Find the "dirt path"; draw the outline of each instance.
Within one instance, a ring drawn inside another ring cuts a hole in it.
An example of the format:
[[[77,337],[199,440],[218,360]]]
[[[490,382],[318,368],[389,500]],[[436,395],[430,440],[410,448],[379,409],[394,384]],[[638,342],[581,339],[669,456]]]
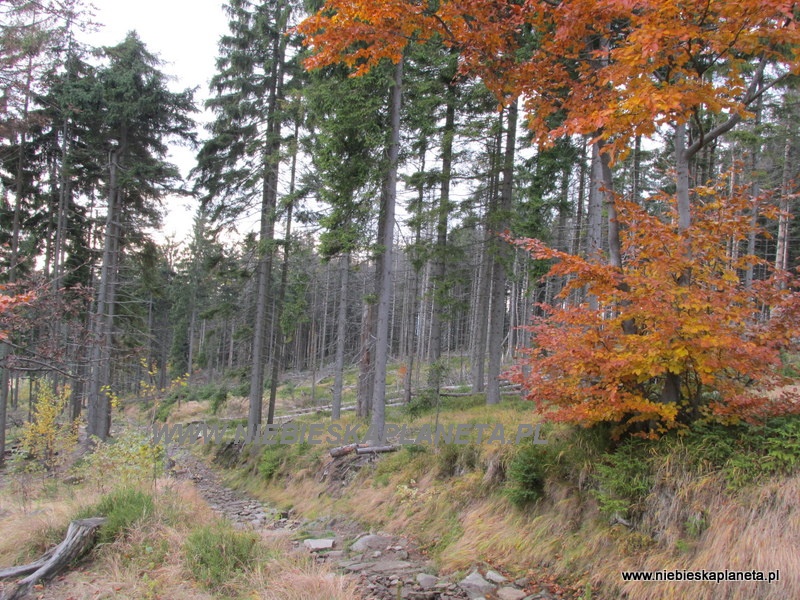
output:
[[[435,567],[417,548],[412,541],[402,537],[382,533],[370,534],[348,519],[330,517],[309,521],[291,512],[281,512],[224,485],[216,472],[206,464],[182,448],[171,454],[175,464],[172,470],[176,477],[191,480],[211,508],[239,528],[259,529],[263,528],[296,531],[297,541],[293,542],[299,551],[311,552],[318,561],[330,563],[333,568],[358,578],[360,590],[365,600],[463,600],[480,598],[506,600],[554,600],[558,598],[546,592],[532,594],[523,590],[528,584],[527,580],[509,581],[496,572],[474,569],[470,575],[458,582],[436,575]]]

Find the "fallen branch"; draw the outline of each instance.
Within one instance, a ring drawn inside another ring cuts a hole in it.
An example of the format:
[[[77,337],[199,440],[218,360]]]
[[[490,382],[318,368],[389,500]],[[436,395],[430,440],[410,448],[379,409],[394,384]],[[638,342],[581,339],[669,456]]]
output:
[[[65,538],[59,545],[45,553],[41,558],[27,565],[0,570],[0,578],[16,577],[27,573],[31,574],[19,581],[9,594],[3,595],[3,600],[18,600],[25,597],[38,581],[51,578],[68,566],[93,546],[97,529],[107,520],[103,516],[72,521],[69,526]]]
[[[358,455],[366,455],[371,454],[393,452],[399,449],[397,446],[377,446],[373,447],[360,447],[355,450]]]

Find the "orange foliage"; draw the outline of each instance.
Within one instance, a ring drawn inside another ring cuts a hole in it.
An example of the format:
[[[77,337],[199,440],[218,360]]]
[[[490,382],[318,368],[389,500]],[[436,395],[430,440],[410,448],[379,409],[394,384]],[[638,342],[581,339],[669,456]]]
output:
[[[8,286],[0,285],[0,341],[6,340],[8,334],[4,325],[8,319],[15,307],[31,302],[35,297],[31,292],[14,295],[6,295],[1,292],[5,292]]]
[[[531,368],[526,376],[520,366],[512,371],[513,380],[521,384],[540,409],[553,408],[553,419],[589,425],[600,422],[621,423],[618,433],[637,422],[648,422],[652,434],[702,416],[726,420],[753,419],[800,410],[797,396],[769,394],[787,383],[780,375],[781,351],[795,346],[800,328],[800,294],[791,288],[799,282],[785,272],[774,272],[766,262],[754,256],[730,257],[727,244],[744,240],[750,231],[752,201],[743,194],[733,198],[707,189],[703,204],[697,207],[695,223],[681,234],[674,212],[661,217],[648,214],[638,205],[617,200],[625,264],[621,270],[548,248],[536,239],[518,242],[536,258],[555,260],[549,275],[567,278],[561,297],[584,287],[600,302],[597,311],[586,305],[543,306],[547,314],[530,327],[535,344],[523,361]],[[669,372],[680,379],[680,401],[666,403],[662,395]],[[750,265],[771,275],[746,287],[739,274]],[[688,284],[681,274],[691,273]]]
[[[461,72],[481,78],[503,103],[524,96],[530,117],[529,124],[540,143],[565,134],[601,134],[611,154],[624,154],[631,135],[652,135],[664,123],[684,122],[700,111],[746,116],[745,97],[756,62],[779,66],[770,77],[800,72],[800,34],[792,3],[784,0],[714,0],[707,2],[673,0],[441,0],[434,3],[405,0],[328,0],[322,9],[298,26],[313,54],[305,63],[310,69],[341,62],[351,67],[358,76],[385,58],[397,62],[408,44],[435,38],[458,50]]]

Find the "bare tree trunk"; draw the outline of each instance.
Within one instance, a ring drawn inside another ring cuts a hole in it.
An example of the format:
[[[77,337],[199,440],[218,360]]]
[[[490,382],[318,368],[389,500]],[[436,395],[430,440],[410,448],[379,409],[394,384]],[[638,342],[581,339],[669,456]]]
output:
[[[111,408],[109,392],[114,320],[114,310],[117,280],[121,211],[120,193],[118,180],[121,167],[121,158],[126,150],[126,141],[121,141],[119,148],[110,154],[108,204],[104,240],[104,249],[93,327],[94,338],[93,342],[87,418],[87,434],[103,440],[107,439],[110,431]]]
[[[340,258],[341,270],[340,293],[340,300],[338,310],[335,367],[335,375],[333,392],[332,415],[332,420],[338,420],[340,416],[342,397],[346,337],[347,333],[347,303],[350,263],[350,254],[346,253]]]
[[[357,415],[362,418],[371,415],[374,382],[375,322],[375,304],[367,299],[363,306],[361,326],[359,372],[357,403]]]
[[[380,287],[377,304],[377,321],[375,363],[375,379],[371,428],[374,433],[371,445],[377,445],[383,437],[385,422],[385,403],[386,373],[388,358],[389,321],[390,317],[389,311],[392,289],[393,241],[395,214],[396,191],[400,136],[400,118],[402,98],[403,63],[401,59],[396,66],[394,81],[391,92],[391,109],[390,113],[391,133],[388,156],[389,160],[385,189],[385,216],[379,242],[383,249],[381,271],[379,275]]]
[[[758,197],[760,193],[760,184],[758,180],[758,172],[760,153],[760,144],[756,140],[750,154],[751,172],[752,179],[751,186],[752,201],[751,218],[751,226],[748,235],[747,255],[754,256],[756,248],[756,230],[758,223]],[[761,118],[763,106],[763,96],[759,96],[759,99],[756,104],[754,127],[758,127],[761,123]],[[745,272],[745,286],[748,288],[752,287],[754,272],[753,265],[751,262]]]
[[[496,237],[506,230],[510,212],[512,208],[513,180],[518,109],[516,101],[507,108],[508,118],[506,136],[506,144],[503,168],[503,181],[501,189],[498,218],[494,219],[494,236],[495,253],[492,271],[492,286],[491,309],[489,328],[489,347],[488,376],[486,400],[488,405],[498,404],[501,399],[499,379],[500,375],[505,329],[506,263],[509,252],[508,244]]]
[[[431,319],[430,352],[430,368],[428,378],[428,386],[437,398],[441,384],[442,374],[441,356],[442,352],[442,325],[445,302],[444,297],[447,243],[448,217],[450,210],[450,193],[453,151],[453,143],[455,132],[455,92],[454,85],[449,83],[446,92],[446,112],[444,128],[442,136],[442,167],[439,204],[437,209],[436,232],[436,244],[431,276],[433,309]]]
[[[289,199],[287,208],[285,238],[283,245],[283,260],[280,285],[273,318],[275,323],[273,327],[275,331],[276,340],[272,358],[270,381],[270,390],[267,420],[267,424],[273,424],[276,405],[278,379],[283,360],[285,345],[284,335],[281,323],[288,280],[288,275],[291,241],[291,233],[294,199],[297,163],[297,146],[295,142],[290,172]],[[295,123],[294,139],[299,140],[299,121]]]
[[[472,358],[472,393],[480,393],[484,391],[485,383],[485,361],[487,346],[491,285],[491,233],[492,225],[490,221],[497,208],[499,189],[499,165],[502,142],[503,124],[503,116],[501,113],[498,119],[498,131],[490,152],[490,173],[487,191],[487,207],[485,213],[485,220],[476,288],[476,300],[473,305],[475,316],[475,334]]]
[[[791,190],[790,181],[791,136],[787,125],[787,134],[784,147],[784,151],[780,202],[779,206],[780,212],[778,226],[777,243],[775,261],[775,268],[778,270],[786,270],[788,265],[789,215],[789,203]]]

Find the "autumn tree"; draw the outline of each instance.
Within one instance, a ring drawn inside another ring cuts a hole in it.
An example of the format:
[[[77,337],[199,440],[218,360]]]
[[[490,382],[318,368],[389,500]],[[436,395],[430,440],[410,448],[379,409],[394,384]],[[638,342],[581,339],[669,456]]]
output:
[[[592,138],[592,215],[608,212],[608,256],[598,240],[589,244],[590,263],[559,254],[558,274],[582,281],[589,289],[590,304],[551,315],[551,322],[565,327],[576,318],[575,337],[560,340],[569,353],[548,376],[554,380],[579,371],[594,353],[613,352],[647,337],[644,332],[679,338],[682,325],[691,326],[691,311],[660,309],[675,320],[650,322],[651,309],[632,291],[675,285],[662,293],[674,303],[723,287],[714,277],[732,278],[703,231],[706,206],[723,206],[739,217],[748,201],[732,197],[727,205],[699,179],[695,164],[700,153],[751,115],[752,108],[767,92],[800,70],[800,36],[792,9],[783,2],[715,2],[698,7],[668,0],[629,2],[574,0],[519,3],[512,0],[478,3],[465,0],[444,1],[433,5],[391,0],[379,4],[330,0],[323,9],[300,26],[315,54],[308,62],[310,68],[342,61],[360,75],[384,59],[399,61],[409,43],[424,42],[438,36],[461,53],[461,71],[481,78],[504,106],[513,106],[521,96],[535,141],[545,147],[564,136],[579,134]],[[573,380],[569,406],[575,420],[650,421],[668,427],[688,403],[694,416],[699,411],[701,390],[716,389],[731,406],[741,406],[741,390],[729,389],[712,378],[727,376],[727,365],[691,356],[702,363],[701,372],[674,363],[687,357],[661,357],[641,375],[660,389],[655,400],[652,389],[635,397],[654,403],[620,411],[604,410],[624,388],[590,375]],[[659,221],[661,228],[618,200],[613,188],[613,165],[628,154],[632,142],[671,130],[674,199],[661,194],[661,205],[673,206],[672,218]],[[735,323],[743,323],[739,338],[758,339],[761,349],[788,341],[777,333],[793,309],[776,308],[765,320],[728,315]],[[674,244],[659,257],[636,246],[646,244],[635,236],[648,228]],[[705,300],[704,309],[722,320],[707,319],[721,329],[708,333],[728,345],[738,343],[721,324],[726,322],[724,306]],[[740,305],[752,310],[759,301],[777,307],[793,298],[742,298]],[[579,400],[585,387],[600,393],[596,404]],[[674,352],[674,344],[660,339],[653,352]],[[745,288],[776,288],[776,280],[756,286],[748,275]],[[729,368],[741,375],[758,365],[733,365]],[[580,337],[578,331],[596,332],[595,344]],[[702,261],[715,265],[712,272],[703,274]],[[538,258],[556,257],[535,246]],[[753,240],[755,223],[751,217],[747,239]],[[755,332],[763,327],[770,332],[760,339]],[[726,233],[731,239],[743,234],[740,229]]]
[[[631,428],[653,434],[701,418],[719,418],[729,422],[775,415],[791,410],[795,399],[784,389],[785,379],[780,375],[781,351],[793,346],[800,310],[797,295],[784,286],[790,276],[786,271],[773,271],[770,277],[749,284],[739,275],[754,265],[770,271],[768,261],[751,254],[732,255],[730,242],[740,243],[748,238],[752,225],[747,194],[728,195],[728,181],[722,180],[716,188],[702,188],[703,202],[695,208],[695,222],[689,231],[680,228],[676,198],[663,195],[659,198],[670,210],[667,218],[651,214],[635,203],[617,200],[625,265],[620,269],[547,247],[534,239],[520,243],[538,259],[556,261],[550,274],[570,277],[560,296],[587,285],[597,299],[597,309],[589,305],[549,305],[531,328],[536,343],[523,362],[532,367],[525,375],[518,366],[513,378],[527,389],[527,396],[553,419],[585,424],[617,423],[616,434]],[[664,402],[667,373],[676,375],[681,386],[677,401]],[[627,334],[622,324],[635,322],[636,334]],[[692,285],[685,285],[679,274],[691,272]],[[779,214],[774,210],[767,214],[775,219]]]

